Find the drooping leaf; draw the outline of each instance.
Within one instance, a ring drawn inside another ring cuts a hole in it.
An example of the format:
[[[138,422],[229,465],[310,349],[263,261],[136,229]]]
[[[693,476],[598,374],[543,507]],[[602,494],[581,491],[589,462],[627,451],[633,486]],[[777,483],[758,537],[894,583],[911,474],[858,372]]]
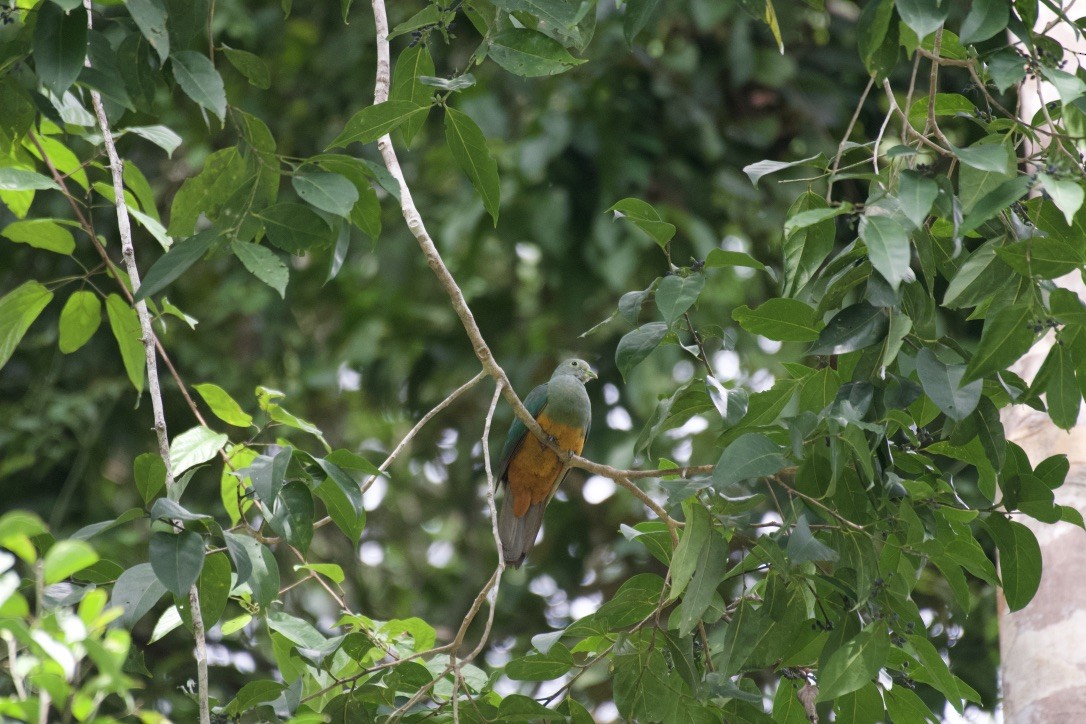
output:
[[[7,363],[19,343],[29,328],[53,298],[53,293],[37,281],[29,280],[0,298],[0,370]]]
[[[144,346],[142,328],[136,311],[130,304],[117,294],[110,294],[106,300],[106,310],[112,333],[116,339],[126,372],[138,394],[142,394],[146,364],[146,351]]]
[[[924,391],[937,407],[954,420],[960,421],[965,419],[976,407],[979,401],[983,385],[979,379],[963,385],[966,369],[965,365],[948,365],[939,360],[930,349],[924,348],[917,354],[916,367],[918,376]]]
[[[143,453],[136,458],[133,464],[133,473],[136,486],[145,504],[149,504],[166,484],[166,466],[161,456],[157,453]]]
[[[429,109],[433,94],[432,87],[422,82],[421,78],[434,76],[435,68],[428,46],[420,43],[406,47],[400,54],[394,68],[389,100],[409,101],[417,106]],[[419,114],[402,123],[400,129],[405,142],[409,145],[424,125],[427,114]]]
[[[663,221],[659,213],[649,204],[639,199],[630,197],[623,199],[612,206],[608,211],[614,213],[616,218],[625,218],[647,234],[662,248],[666,248],[676,231],[676,227],[672,224]]]
[[[86,10],[81,6],[65,12],[57,3],[45,2],[38,6],[33,42],[33,58],[37,75],[43,85],[58,97],[62,97],[82,71],[87,53],[88,26]]]
[[[189,531],[182,531],[177,534],[158,532],[152,533],[150,543],[150,563],[155,575],[164,587],[178,597],[187,596],[189,590],[199,577],[204,563],[204,546],[203,539],[199,534]]]
[[[230,247],[234,254],[242,263],[248,271],[269,286],[279,292],[281,297],[285,299],[285,290],[289,280],[289,271],[286,265],[271,249],[255,243],[234,241]]]
[[[173,75],[181,89],[196,103],[214,113],[221,121],[225,119],[227,102],[224,85],[221,77],[208,57],[198,52],[190,50],[184,50],[171,53],[170,58]]]
[[[660,322],[650,322],[628,333],[621,338],[616,348],[616,363],[624,379],[628,379],[631,371],[646,358],[662,341],[668,330],[667,324]]]
[[[862,688],[877,675],[879,670],[884,664],[890,648],[890,642],[885,623],[881,621],[870,625],[835,651],[829,658],[820,673],[818,701],[826,701]]]
[[[227,59],[249,82],[253,86],[260,89],[269,89],[271,82],[271,76],[269,68],[263,59],[252,53],[223,45],[222,50]]]
[[[249,427],[253,422],[252,416],[245,412],[237,402],[224,389],[212,383],[195,384],[193,387],[217,417],[227,423],[239,427]]]
[[[468,177],[476,191],[482,199],[484,207],[491,216],[496,226],[500,207],[500,185],[496,163],[487,147],[485,137],[476,123],[468,115],[447,106],[445,112],[445,124],[446,140],[455,161],[459,167]]]
[[[1007,27],[1009,16],[1009,0],[973,0],[968,13],[962,23],[960,35],[960,43],[969,44],[981,42],[992,37]]]
[[[135,301],[141,301],[161,291],[178,278],[214,246],[221,236],[217,229],[211,228],[200,232],[194,236],[177,243],[148,270],[135,296]]]
[[[999,551],[1000,571],[1003,583],[1003,592],[1008,606],[1013,612],[1022,609],[1031,601],[1039,586],[1042,572],[1042,559],[1039,545],[1035,535],[1022,523],[1010,520],[999,514],[993,514],[983,521],[991,533]]]
[[[162,0],[124,0],[129,12],[143,36],[157,53],[161,62],[165,63],[170,54],[170,40],[167,26],[168,12]]]

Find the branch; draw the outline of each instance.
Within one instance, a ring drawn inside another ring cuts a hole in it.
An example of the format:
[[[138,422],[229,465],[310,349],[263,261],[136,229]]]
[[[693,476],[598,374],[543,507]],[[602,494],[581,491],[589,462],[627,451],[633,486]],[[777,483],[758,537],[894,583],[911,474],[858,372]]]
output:
[[[124,262],[133,292],[139,291],[140,279],[132,239],[131,224],[126,203],[123,178],[123,163],[117,151],[100,95],[97,91],[92,89],[90,95],[108,157],[114,192],[114,202]],[[173,488],[175,481],[170,461],[170,447],[157,368],[156,338],[153,331],[151,318],[145,301],[139,301],[135,306],[141,328],[146,360],[148,385],[160,455],[164,463],[167,488]],[[198,591],[195,584],[188,590],[195,641],[200,719],[201,724],[210,724],[206,639]],[[87,12],[88,30],[92,25],[93,9],[91,0],[84,0],[83,4]],[[91,62],[88,56],[84,63],[89,67]]]

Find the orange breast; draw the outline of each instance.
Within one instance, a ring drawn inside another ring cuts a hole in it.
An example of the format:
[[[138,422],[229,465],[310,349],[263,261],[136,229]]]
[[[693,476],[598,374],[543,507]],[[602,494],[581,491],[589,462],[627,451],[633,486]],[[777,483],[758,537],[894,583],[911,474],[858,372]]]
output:
[[[513,495],[513,510],[516,517],[522,517],[531,505],[544,502],[552,495],[558,483],[563,464],[556,454],[544,443],[540,441],[529,431],[520,447],[510,460],[507,474],[509,493]],[[571,450],[578,455],[582,452],[585,439],[583,430],[554,422],[544,412],[538,419],[543,430],[557,439],[558,447],[563,450]]]

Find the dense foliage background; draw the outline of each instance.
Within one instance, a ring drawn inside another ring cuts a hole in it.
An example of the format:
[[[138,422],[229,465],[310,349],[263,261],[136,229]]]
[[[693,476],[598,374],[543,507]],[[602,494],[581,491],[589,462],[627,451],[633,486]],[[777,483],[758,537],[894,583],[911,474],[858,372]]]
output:
[[[1042,494],[1062,482],[1060,464],[1023,470],[998,427],[996,409],[1015,397],[1040,405],[1044,385],[1029,391],[1002,370],[1025,350],[1016,331],[1083,322],[1074,305],[1050,302],[1048,279],[1082,266],[1079,153],[1073,139],[1043,159],[1042,178],[1015,170],[1033,133],[992,107],[1015,108],[1015,83],[1029,73],[1058,79],[1068,88],[1053,116],[1072,127],[1086,86],[1071,72],[1056,77],[1058,49],[1030,41],[1030,62],[1008,47],[1005,28],[1030,38],[1032,2],[586,2],[587,11],[560,33],[546,13],[572,3],[484,1],[391,4],[394,101],[401,82],[455,110],[416,114],[392,133],[416,202],[484,337],[521,395],[575,353],[594,363],[594,424],[584,457],[623,469],[722,463],[717,475],[637,483],[685,525],[685,583],[706,591],[689,624],[661,601],[672,547],[655,515],[607,477],[574,471],[549,508],[542,539],[523,568],[503,577],[493,628],[476,666],[464,675],[487,708],[503,695],[518,692],[547,701],[569,678],[572,696],[597,718],[757,720],[768,696],[777,721],[803,720],[804,704],[793,694],[808,680],[833,699],[840,717],[937,715],[963,698],[991,710],[997,704],[994,565],[996,542],[1005,556],[1022,549],[1016,608],[1030,597],[1041,564],[1003,513],[1021,507],[1042,520],[1071,516]],[[91,110],[89,89],[102,92],[137,210],[136,257],[145,277],[162,253],[209,224],[221,231],[176,279],[150,295],[162,313],[154,328],[183,380],[222,387],[245,411],[230,426],[201,388],[196,402],[237,451],[236,467],[295,445],[289,486],[333,485],[322,455],[362,480],[426,412],[481,369],[444,291],[404,222],[375,143],[337,144],[359,110],[371,105],[376,59],[374,20],[367,4],[186,0],[95,2],[89,51],[96,73],[82,66],[79,3],[23,0],[0,8],[0,167],[49,172],[45,150],[112,258],[120,260],[112,186]],[[385,715],[441,671],[445,662],[396,667],[348,695],[309,698],[333,678],[378,662],[381,639],[405,655],[451,639],[495,564],[480,440],[491,395],[486,383],[459,398],[413,438],[407,450],[362,496],[367,513],[356,545],[337,522],[306,535],[264,528],[304,549],[309,563],[337,564],[323,570],[368,643],[336,637],[341,605],[311,580],[277,595],[237,589],[208,627],[211,696],[224,706],[250,681],[304,682],[281,696],[282,686],[250,690],[231,715],[279,697],[276,711],[325,707],[341,718]],[[17,226],[24,218],[75,220],[64,194],[0,176],[0,297],[34,278],[57,295],[21,337],[0,338],[0,509],[37,515],[0,518],[27,621],[148,561],[148,539],[167,533],[140,512],[152,508],[152,408],[101,313],[102,327],[80,345],[65,337],[65,302],[74,291],[97,299],[119,291],[80,228],[52,224],[48,231]],[[102,693],[140,682],[129,703],[101,702],[101,711],[154,710],[183,722],[194,718],[192,633],[156,601],[123,622],[135,645],[109,666]],[[174,493],[228,580],[241,572],[218,528],[238,523],[239,489],[213,448]],[[485,136],[500,179],[500,206],[482,201],[445,134],[457,111],[473,119]],[[35,592],[35,559],[82,528],[99,561],[43,582],[69,588]],[[1010,309],[1005,351],[966,370],[989,314]],[[1050,269],[993,248],[1027,242],[1037,226],[1061,246]],[[536,70],[514,60],[522,26],[560,36]],[[174,437],[198,425],[174,381],[164,376],[166,418]],[[1079,401],[1077,329],[1067,333],[1066,357],[1052,375]],[[916,27],[927,29],[926,49],[948,59],[930,105]],[[273,548],[284,587],[308,575],[283,542]],[[610,618],[587,619],[561,643],[533,636],[562,629],[608,602]],[[5,715],[20,716],[8,663],[0,676]],[[505,697],[505,720],[541,716],[525,699]],[[334,173],[357,198],[337,217]],[[499,445],[512,413],[499,405],[490,444]],[[65,83],[67,44],[77,43],[77,73]],[[112,519],[122,523],[97,534],[83,526]],[[836,649],[853,656],[851,665],[829,663]],[[1050,195],[1019,204],[1031,186]],[[484,631],[479,618],[467,635],[473,643]]]

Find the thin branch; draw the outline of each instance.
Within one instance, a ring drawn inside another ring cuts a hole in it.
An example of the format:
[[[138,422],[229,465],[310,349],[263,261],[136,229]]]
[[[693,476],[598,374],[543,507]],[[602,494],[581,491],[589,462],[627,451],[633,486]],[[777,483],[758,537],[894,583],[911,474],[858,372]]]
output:
[[[100,94],[92,88],[90,95],[107,154],[112,178],[116,213],[123,258],[133,293],[140,288],[140,278],[135,256],[130,220],[126,203],[123,176],[124,167],[116,147]],[[157,368],[156,337],[153,330],[151,317],[144,300],[134,304],[142,331],[142,340],[145,351],[148,385],[160,455],[164,463],[167,488],[172,488],[175,482],[170,460],[170,447]],[[200,718],[201,724],[210,724],[206,638],[198,591],[195,584],[189,590],[190,610],[194,632]],[[92,27],[93,9],[91,0],[84,0],[83,4],[87,12],[88,29]],[[89,67],[91,63],[88,55],[84,63]]]
[[[451,393],[421,418],[407,434],[401,440],[385,460],[378,468],[383,474],[397,458],[408,444],[427,423],[461,396],[481,381],[488,374],[483,370]],[[379,476],[375,474],[362,485],[360,492],[364,493],[369,489]]]
[[[927,118],[925,131],[930,129],[936,137],[946,148],[953,146],[943,133],[937,122],[935,112],[935,106],[938,88],[938,74],[940,63],[936,60],[932,60],[929,79],[929,91],[927,107]],[[933,46],[933,53],[938,59],[942,41],[943,28],[941,27],[935,31]]]
[[[834,176],[838,171],[840,163],[845,151],[845,147],[857,122],[863,106],[875,82],[875,77],[872,76],[864,90],[856,106],[855,110],[839,144],[837,152],[835,156],[827,186],[826,198],[827,202],[831,202],[834,180]],[[875,154],[878,150],[876,146]]]

